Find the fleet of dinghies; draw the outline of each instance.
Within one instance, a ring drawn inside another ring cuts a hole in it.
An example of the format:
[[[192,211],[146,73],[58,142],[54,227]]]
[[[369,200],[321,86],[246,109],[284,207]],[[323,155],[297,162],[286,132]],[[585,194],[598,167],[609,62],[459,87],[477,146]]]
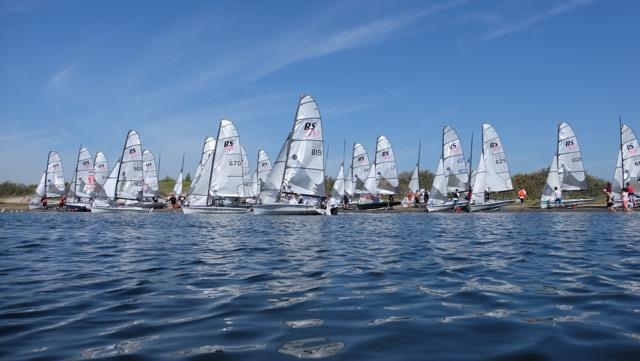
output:
[[[374,159],[372,163],[362,143],[353,143],[349,168],[341,163],[330,194],[325,194],[325,157],[322,119],[315,99],[303,93],[299,99],[292,127],[288,133],[277,157],[273,163],[264,149],[258,151],[255,172],[251,171],[250,163],[235,124],[227,119],[220,120],[217,137],[205,137],[199,162],[188,191],[183,196],[184,158],[172,194],[180,197],[182,210],[185,214],[204,213],[246,213],[250,211],[257,215],[306,215],[337,214],[338,204],[342,203],[344,209],[369,210],[391,209],[399,203],[393,197],[401,193],[395,154],[389,139],[381,134],[377,139]],[[45,169],[29,204],[30,209],[52,209],[57,201],[71,211],[146,213],[166,206],[160,195],[158,169],[153,152],[143,149],[139,133],[129,130],[119,158],[111,169],[104,153],[97,152],[94,159],[86,147],[79,148],[70,185],[66,188],[62,162],[57,152],[49,151]],[[441,152],[425,209],[430,212],[454,211],[463,207],[472,212],[499,209],[514,202],[512,180],[505,149],[496,129],[490,124],[482,124],[481,150],[476,169],[471,171],[471,158],[466,159],[461,141],[455,128],[443,126]],[[540,208],[575,207],[590,203],[594,199],[558,197],[561,193],[588,189],[586,173],[577,136],[569,123],[559,123],[556,134],[556,147],[539,204]],[[640,189],[640,146],[633,130],[620,122],[619,148],[612,189],[618,207],[622,190],[629,185]],[[420,140],[417,161],[409,182],[409,191],[416,195],[427,192],[420,186]]]

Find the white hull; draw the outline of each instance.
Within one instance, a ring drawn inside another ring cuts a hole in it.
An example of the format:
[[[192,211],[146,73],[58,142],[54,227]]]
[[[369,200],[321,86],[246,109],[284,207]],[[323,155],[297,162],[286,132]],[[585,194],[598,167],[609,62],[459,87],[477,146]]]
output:
[[[88,210],[92,207],[91,206],[89,203],[75,202],[68,202],[64,205],[69,209],[70,208],[81,210]]]
[[[277,204],[256,205],[254,208],[254,214],[259,215],[320,215],[325,213],[325,210],[317,208],[313,205],[297,204]]]
[[[591,199],[566,199],[568,200],[563,200],[564,206],[566,208],[576,207],[582,205],[588,204],[593,202],[595,200]],[[543,209],[562,208],[562,205],[554,203],[556,202],[554,201],[549,201],[545,202],[541,201],[540,204],[540,208]]]
[[[114,207],[110,206],[111,207],[98,207],[94,206],[90,207],[91,213],[147,213],[151,212],[153,208],[149,208],[129,206]]]
[[[515,201],[513,200],[489,200],[488,202],[480,204],[471,204],[470,207],[470,211],[473,212],[491,210],[496,210],[500,209],[504,206],[511,204]]]
[[[435,205],[428,205],[427,208],[428,212],[435,212],[452,211],[454,207],[454,206],[453,202],[449,201],[441,204]],[[468,201],[464,200],[459,202],[458,201],[458,206],[461,207],[468,205]]]
[[[248,212],[248,208],[242,207],[225,206],[221,207],[215,206],[192,206],[188,207],[184,206],[181,209],[184,214],[203,214],[207,213],[208,214],[243,214]]]

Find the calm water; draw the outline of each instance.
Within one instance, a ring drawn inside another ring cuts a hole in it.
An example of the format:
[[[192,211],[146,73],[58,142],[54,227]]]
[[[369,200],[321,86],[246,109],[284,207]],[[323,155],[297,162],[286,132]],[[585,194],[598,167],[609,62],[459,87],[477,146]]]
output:
[[[0,214],[0,359],[15,360],[117,359],[138,360],[266,360],[323,357],[348,360],[454,359],[575,360],[602,359],[640,360],[640,214],[569,212],[542,213],[434,214],[346,214],[330,217],[185,216],[181,214],[115,215],[42,213]]]

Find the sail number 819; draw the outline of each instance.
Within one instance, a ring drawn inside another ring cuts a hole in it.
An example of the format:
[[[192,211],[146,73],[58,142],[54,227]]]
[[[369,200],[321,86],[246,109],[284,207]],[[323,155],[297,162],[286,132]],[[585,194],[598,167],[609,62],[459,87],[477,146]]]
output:
[[[312,149],[311,154],[314,156],[322,156],[322,149]]]

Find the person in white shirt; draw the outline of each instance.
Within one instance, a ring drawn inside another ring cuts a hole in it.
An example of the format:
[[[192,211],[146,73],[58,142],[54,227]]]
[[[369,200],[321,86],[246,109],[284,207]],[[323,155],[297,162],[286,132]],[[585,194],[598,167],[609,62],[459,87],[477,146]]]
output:
[[[563,207],[565,206],[562,199],[562,194],[561,190],[557,187],[554,187],[555,203],[560,205]]]

